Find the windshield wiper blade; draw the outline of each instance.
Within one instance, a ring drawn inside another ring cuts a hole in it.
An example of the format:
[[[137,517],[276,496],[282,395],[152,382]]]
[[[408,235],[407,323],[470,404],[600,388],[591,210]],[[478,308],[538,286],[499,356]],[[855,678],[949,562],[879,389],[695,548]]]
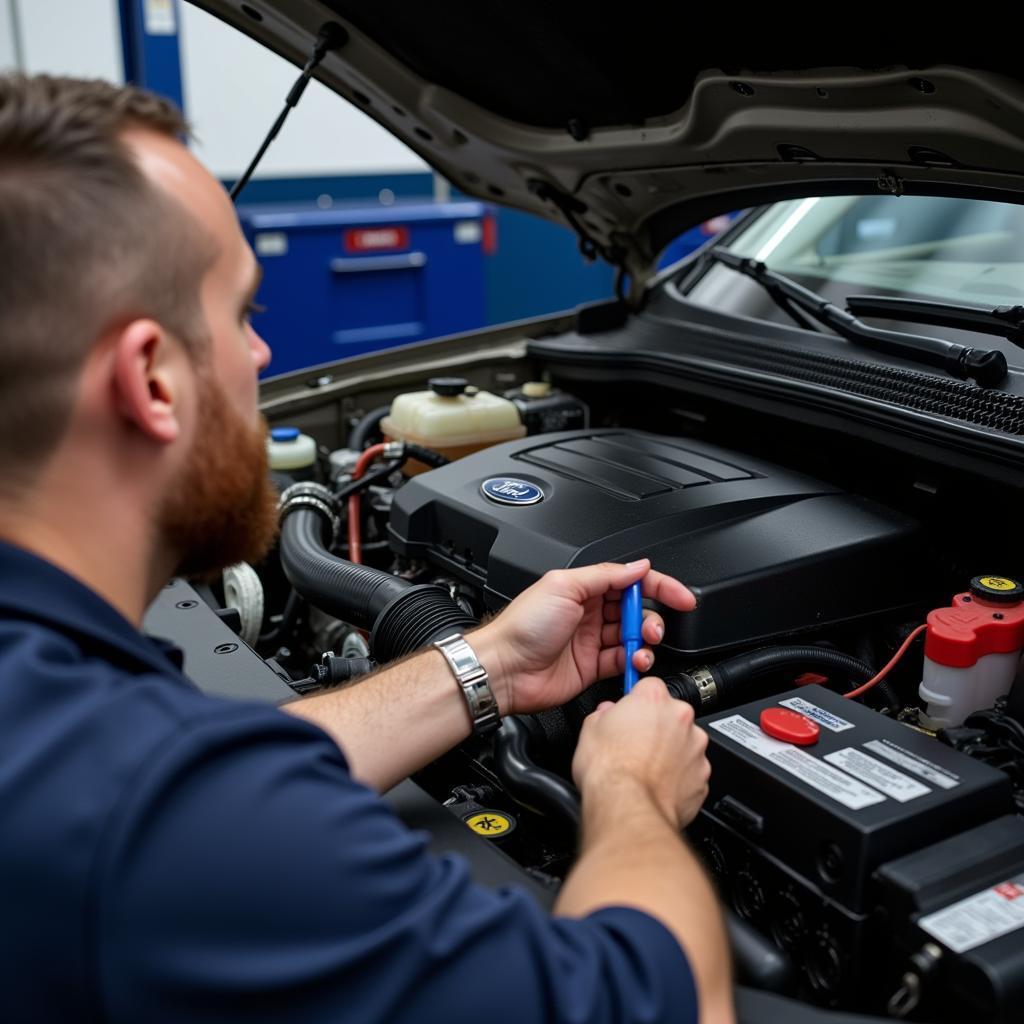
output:
[[[764,263],[748,257],[742,257],[721,246],[708,251],[711,258],[758,282],[771,294],[774,289],[807,315],[830,328],[846,340],[942,369],[961,379],[973,379],[981,386],[993,386],[1005,379],[1008,369],[1005,356],[1001,351],[972,348],[944,340],[915,334],[872,328],[853,315],[787,277],[767,268]]]
[[[937,301],[872,295],[850,295],[846,300],[847,309],[857,317],[875,317],[954,328],[960,328],[990,335],[1003,337],[1019,347],[1024,347],[1024,306],[1002,306],[991,308],[961,305]]]

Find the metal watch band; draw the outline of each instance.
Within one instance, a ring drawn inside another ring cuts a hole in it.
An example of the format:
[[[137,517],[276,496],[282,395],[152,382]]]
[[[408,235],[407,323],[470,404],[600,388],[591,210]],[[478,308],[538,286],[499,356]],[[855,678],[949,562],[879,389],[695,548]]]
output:
[[[433,644],[444,656],[466,699],[475,733],[481,736],[488,736],[500,727],[501,719],[496,700],[489,684],[487,672],[468,643],[461,634],[456,633]]]

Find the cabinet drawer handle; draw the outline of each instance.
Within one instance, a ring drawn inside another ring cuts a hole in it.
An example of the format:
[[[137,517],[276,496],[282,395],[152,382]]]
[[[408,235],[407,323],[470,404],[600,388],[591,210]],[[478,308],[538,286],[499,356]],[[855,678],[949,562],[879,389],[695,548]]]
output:
[[[344,258],[333,258],[330,262],[330,269],[332,273],[339,274],[411,269],[417,269],[426,265],[427,257],[423,252],[415,251],[409,253],[390,255]]]

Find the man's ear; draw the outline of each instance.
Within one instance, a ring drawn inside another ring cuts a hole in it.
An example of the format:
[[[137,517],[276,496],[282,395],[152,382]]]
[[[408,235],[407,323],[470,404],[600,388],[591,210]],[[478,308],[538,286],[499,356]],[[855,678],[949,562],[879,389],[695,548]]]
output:
[[[188,388],[185,378],[189,363],[180,345],[160,324],[150,319],[138,319],[125,326],[115,341],[113,372],[113,383],[118,412],[156,443],[168,444],[176,440],[181,430],[180,415],[182,398]]]

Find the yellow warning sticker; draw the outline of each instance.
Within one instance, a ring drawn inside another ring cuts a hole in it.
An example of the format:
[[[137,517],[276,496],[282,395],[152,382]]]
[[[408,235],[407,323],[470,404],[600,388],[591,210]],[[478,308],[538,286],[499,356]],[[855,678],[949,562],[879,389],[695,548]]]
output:
[[[1019,585],[1016,581],[1007,578],[991,576],[979,577],[979,583],[984,587],[992,590],[1001,591],[1010,591],[1016,589]]]
[[[512,829],[513,823],[507,816],[491,811],[474,814],[463,819],[470,829],[479,834],[491,838],[507,833]]]

